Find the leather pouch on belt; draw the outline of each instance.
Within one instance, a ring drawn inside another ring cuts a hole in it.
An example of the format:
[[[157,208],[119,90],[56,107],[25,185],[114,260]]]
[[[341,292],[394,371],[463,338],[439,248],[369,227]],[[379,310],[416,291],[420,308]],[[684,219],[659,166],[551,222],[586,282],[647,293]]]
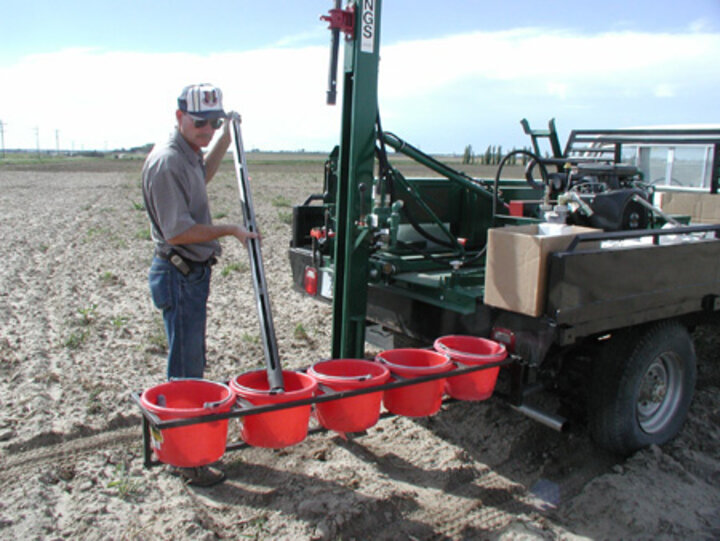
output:
[[[190,273],[190,267],[183,257],[175,252],[171,252],[168,259],[185,277]]]

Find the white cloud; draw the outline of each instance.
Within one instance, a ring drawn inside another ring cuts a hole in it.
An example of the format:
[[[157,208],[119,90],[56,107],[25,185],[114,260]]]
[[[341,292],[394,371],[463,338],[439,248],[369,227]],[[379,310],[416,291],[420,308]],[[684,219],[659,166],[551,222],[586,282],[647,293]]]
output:
[[[326,30],[321,28],[319,29],[311,30],[291,35],[285,36],[273,44],[274,47],[281,47],[298,46],[302,44],[307,44],[308,41],[316,41],[319,36],[326,36]]]
[[[510,31],[457,35],[433,40],[408,42],[388,47],[383,51],[383,89],[389,98],[425,93],[458,84],[481,80],[517,82],[527,91],[556,93],[561,84],[566,90],[573,86],[578,93],[592,90],[577,83],[590,82],[616,86],[642,85],[647,76],[656,79],[679,76],[689,71],[706,70],[709,76],[717,76],[717,71],[711,68],[720,50],[720,36],[712,34],[689,34],[607,33],[590,36],[558,31],[550,32],[535,27]],[[644,85],[652,89],[656,84],[651,80]]]
[[[14,83],[0,87],[0,103],[13,104],[0,118],[7,123],[6,146],[35,148],[35,126],[39,126],[42,148],[55,148],[54,131],[60,130],[61,146],[68,148],[73,141],[75,148],[114,148],[138,145],[164,138],[172,130],[177,95],[183,86],[192,82],[210,82],[223,88],[226,108],[238,110],[243,114],[247,144],[264,148],[312,148],[313,141],[328,147],[328,135],[334,131],[336,112],[324,105],[327,66],[326,48],[276,49],[212,55],[171,54],[109,53],[85,49],[68,50],[27,57],[14,66],[0,70],[0,79]]]
[[[696,33],[706,32],[711,30],[713,25],[712,21],[706,18],[699,18],[691,23],[689,28],[691,32]]]
[[[223,88],[227,107],[243,113],[246,146],[273,149],[329,149],[339,136],[339,108],[325,106],[328,62],[328,47],[268,48],[267,49],[206,55],[110,52],[88,49],[71,49],[24,57],[12,66],[0,68],[0,105],[0,118],[5,124],[6,147],[36,147],[34,127],[38,127],[42,148],[54,148],[57,129],[62,147],[107,148],[135,146],[165,137],[173,127],[176,94],[188,82],[211,82]],[[408,41],[382,47],[379,96],[385,120],[401,126],[418,124],[418,111],[443,112],[438,118],[480,121],[503,107],[560,99],[569,110],[592,109],[593,99],[673,97],[692,101],[695,87],[717,87],[720,81],[716,60],[720,55],[720,35],[705,33],[652,34],[624,32],[587,35],[531,28],[501,32],[478,32],[422,41]],[[545,111],[543,119],[559,112]],[[519,120],[513,108],[511,122]],[[714,102],[708,104],[708,111],[715,110]]]
[[[456,151],[469,143],[478,148],[501,142],[507,146],[528,144],[517,122],[527,116],[535,125],[542,125],[551,117],[558,117],[560,128],[608,128],[655,123],[717,121],[715,90],[720,84],[720,73],[714,60],[720,56],[720,34],[661,34],[618,32],[588,35],[526,27],[512,31],[456,35],[434,40],[402,43],[385,48],[382,54],[380,99],[384,111],[392,111],[393,127],[388,121],[384,125],[416,141],[423,141],[428,151]],[[424,124],[416,119],[419,111],[423,111]]]
[[[655,87],[654,92],[654,96],[660,98],[667,98],[675,96],[675,91],[672,85],[666,84],[660,84]]]
[[[546,84],[546,91],[548,94],[556,96],[562,99],[566,98],[569,92],[569,85],[566,83],[554,81],[548,81]]]

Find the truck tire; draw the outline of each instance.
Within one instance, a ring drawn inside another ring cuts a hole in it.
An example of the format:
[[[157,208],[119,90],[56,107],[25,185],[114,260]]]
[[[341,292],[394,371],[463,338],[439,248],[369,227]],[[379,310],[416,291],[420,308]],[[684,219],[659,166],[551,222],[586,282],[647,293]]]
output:
[[[605,345],[593,364],[588,412],[591,435],[597,444],[613,453],[628,455],[639,449],[652,444],[660,445],[668,441],[678,433],[686,418],[692,398],[696,377],[696,357],[693,343],[687,328],[674,321],[666,321],[654,325],[641,332],[625,332],[615,336]]]

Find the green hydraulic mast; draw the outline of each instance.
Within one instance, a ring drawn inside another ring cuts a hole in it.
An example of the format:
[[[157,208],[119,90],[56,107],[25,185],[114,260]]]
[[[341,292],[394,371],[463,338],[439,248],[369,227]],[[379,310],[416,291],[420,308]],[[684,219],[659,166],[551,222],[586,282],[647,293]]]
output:
[[[372,210],[372,198],[376,136],[378,63],[379,59],[381,0],[354,0],[344,9],[339,8],[340,1],[336,0],[336,6],[325,19],[333,32],[333,50],[336,56],[338,38],[341,32],[345,35],[341,135],[336,206],[337,217],[334,260],[332,358],[362,358],[364,354],[365,326],[370,249],[372,233],[366,219]],[[332,58],[328,102],[335,101]]]

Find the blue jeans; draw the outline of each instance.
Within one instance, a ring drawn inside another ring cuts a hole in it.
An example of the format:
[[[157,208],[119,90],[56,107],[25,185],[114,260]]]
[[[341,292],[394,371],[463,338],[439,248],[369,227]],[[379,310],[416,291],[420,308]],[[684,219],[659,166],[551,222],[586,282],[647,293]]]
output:
[[[167,378],[202,378],[206,362],[206,347],[205,343],[206,331],[207,303],[211,273],[210,265],[193,264],[190,272],[186,277],[168,261],[154,257],[149,273],[149,282],[152,299],[156,307],[162,310],[168,344]]]

